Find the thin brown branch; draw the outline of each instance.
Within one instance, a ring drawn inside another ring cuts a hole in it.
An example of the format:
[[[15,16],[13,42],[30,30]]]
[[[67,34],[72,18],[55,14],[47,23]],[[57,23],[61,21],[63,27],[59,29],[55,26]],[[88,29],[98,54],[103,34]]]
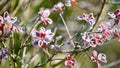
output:
[[[94,25],[91,31],[92,32],[93,31],[97,28],[100,21],[102,17],[102,13],[105,13],[102,11],[106,10],[103,8],[105,8],[106,0],[103,0],[102,5],[102,6],[98,15]]]
[[[48,62],[52,60],[52,58],[57,54],[54,54],[50,57],[49,57],[47,61],[40,65],[39,66],[39,62],[34,68],[38,68],[43,66],[48,63]]]

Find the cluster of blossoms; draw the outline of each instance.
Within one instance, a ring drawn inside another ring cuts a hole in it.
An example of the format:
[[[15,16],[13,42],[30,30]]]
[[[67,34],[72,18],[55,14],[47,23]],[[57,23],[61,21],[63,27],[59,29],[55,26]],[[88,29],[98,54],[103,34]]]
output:
[[[110,18],[108,19],[112,19],[116,22],[112,25],[112,22],[109,21],[105,23],[103,23],[98,26],[98,30],[95,32],[87,32],[87,31],[82,34],[80,35],[82,35],[82,39],[84,42],[83,41],[85,48],[92,47],[96,47],[97,45],[101,45],[107,40],[109,40],[115,37],[120,37],[120,30],[119,32],[118,28],[115,28],[112,26],[117,25],[118,25],[120,17],[120,9],[119,9],[114,12],[108,12],[108,15],[110,15]],[[106,55],[103,53],[97,54],[97,51],[93,51],[92,54],[91,60],[97,64],[98,66],[98,68],[100,68],[101,67],[99,61],[106,62],[107,62],[106,59]],[[95,22],[94,18],[93,13],[89,13],[91,14],[83,14],[83,16],[79,16],[78,19],[80,20],[84,20],[90,24],[92,27],[95,23]],[[120,39],[119,40],[120,42]]]
[[[7,30],[11,31],[18,32],[24,32],[24,29],[21,27],[18,28],[15,26],[12,25],[15,24],[17,21],[17,17],[10,17],[9,13],[6,11],[5,13],[4,11],[4,16],[2,16],[4,17],[0,16],[0,34],[4,34],[4,26]]]
[[[120,17],[120,9],[119,9],[114,12],[108,12],[108,15],[110,15],[110,18],[108,19],[114,19],[115,22],[114,25],[118,25]]]
[[[101,68],[101,66],[99,62],[100,61],[106,63],[107,62],[106,57],[107,56],[103,53],[99,53],[98,55],[97,51],[94,50],[92,53],[92,57],[91,58],[92,62],[95,62],[97,64],[98,68]]]
[[[92,27],[95,23],[95,20],[93,14],[94,13],[86,14],[85,13],[81,16],[78,16],[79,21],[80,20],[84,20],[90,24]]]
[[[49,30],[45,30],[44,26],[43,28],[42,26],[39,31],[38,31],[34,29],[32,30],[31,35],[33,39],[33,45],[36,46],[37,45],[43,48],[45,48],[47,44],[48,44],[53,41],[54,32],[53,34],[49,28]]]
[[[73,58],[70,54],[67,53],[65,64],[66,67],[70,68],[74,68],[76,63],[76,60],[74,59]]]
[[[53,22],[49,17],[50,13],[51,13],[49,9],[47,9],[41,8],[39,12],[38,13],[40,18],[44,25],[47,25],[47,23],[52,24]]]
[[[0,61],[3,59],[8,59],[8,56],[10,53],[7,48],[4,48],[0,47]]]
[[[116,28],[113,28],[110,22],[105,22],[107,23],[103,23],[98,26],[98,28],[97,32],[92,32],[94,33],[89,32],[85,32],[82,34],[82,38],[85,42],[84,41],[84,46],[87,47],[91,46],[92,47],[96,47],[96,45],[102,45],[104,41],[109,40],[114,37],[119,37],[119,35],[120,31]]]

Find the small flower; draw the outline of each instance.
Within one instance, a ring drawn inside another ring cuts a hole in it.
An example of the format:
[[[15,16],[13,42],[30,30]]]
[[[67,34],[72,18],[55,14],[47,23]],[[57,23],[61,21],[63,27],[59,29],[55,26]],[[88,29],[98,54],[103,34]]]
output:
[[[60,2],[55,5],[54,6],[52,9],[53,12],[61,12],[63,9],[64,4]]]
[[[88,42],[92,40],[92,38],[93,37],[89,36],[88,32],[84,32],[82,36],[82,38],[83,40]]]
[[[70,7],[71,5],[71,0],[66,0],[65,2],[65,6]]]
[[[55,33],[52,33],[50,29],[46,30],[45,29],[44,27],[41,27],[39,31],[38,31],[34,29],[32,31],[30,35],[33,37],[33,45],[36,46],[37,45],[43,48],[45,48],[47,44],[50,44],[48,43],[52,42],[54,34]]]
[[[72,46],[71,41],[67,41],[65,44],[68,46],[71,46],[71,44]]]
[[[60,50],[60,46],[58,45],[51,45],[51,49],[53,49],[57,51]]]
[[[70,67],[74,68],[74,67],[76,63],[75,58],[74,60],[70,54],[67,54],[66,61],[65,62],[65,66],[69,68],[69,67],[72,68]]]
[[[77,18],[80,20],[84,20],[90,24],[92,27],[95,23],[95,20],[93,14],[94,13],[86,14],[84,12],[83,16],[78,16]]]
[[[9,13],[7,12],[8,11],[4,12],[4,20],[13,24],[17,22],[17,17],[10,17]]]
[[[4,32],[4,20],[2,16],[0,16],[0,34],[3,34]]]
[[[49,18],[50,12],[50,10],[48,9],[44,9],[42,7],[38,13],[41,20],[43,24],[43,25],[47,25],[47,23],[52,24],[54,22]]]
[[[0,47],[0,60],[5,59],[5,60],[8,59],[8,56],[10,53],[7,48],[4,48]]]
[[[78,2],[75,0],[71,0],[72,4],[77,5],[78,5]]]
[[[92,35],[94,36],[94,42],[93,43],[97,45],[102,45],[103,43],[102,38],[101,40],[102,36],[97,34],[96,34]]]
[[[106,57],[107,56],[103,53],[98,54],[97,51],[94,50],[92,53],[92,57],[91,58],[92,62],[95,62],[98,66],[98,68],[101,68],[101,66],[99,62],[100,61],[106,63],[107,62]]]
[[[73,5],[78,5],[78,2],[75,0],[66,0],[65,2],[65,6],[70,7],[72,2]]]
[[[114,12],[108,12],[108,15],[110,15],[110,19],[114,19],[115,22],[114,25],[118,25],[120,17],[120,9],[118,9]]]

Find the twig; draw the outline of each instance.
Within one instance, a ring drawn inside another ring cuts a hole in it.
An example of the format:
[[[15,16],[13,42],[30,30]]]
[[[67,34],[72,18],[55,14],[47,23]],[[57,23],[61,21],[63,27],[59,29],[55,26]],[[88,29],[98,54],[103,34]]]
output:
[[[29,64],[33,62],[37,57],[37,56],[41,50],[32,55],[28,61],[25,66],[25,68],[27,68]]]
[[[37,18],[34,24],[29,32],[29,34],[30,34],[33,29],[36,28],[39,23],[38,20],[39,22],[39,18]],[[23,41],[23,45],[22,43],[20,49],[24,48],[26,44],[27,40],[28,41],[30,37],[30,35],[28,35],[28,36],[24,42]]]
[[[82,50],[78,50],[74,51],[75,50],[67,51],[59,51],[56,53],[79,53],[87,51],[92,47],[88,47],[88,48]]]
[[[49,57],[47,61],[40,65],[39,66],[39,62],[34,68],[36,68],[41,67],[48,63],[48,62],[52,60],[52,58],[57,54],[54,54],[50,57]]]
[[[101,67],[102,68],[109,68],[118,64],[120,64],[120,59],[115,61],[114,61],[108,64]]]
[[[70,33],[66,23],[61,13],[59,14],[62,20],[67,32],[70,39],[72,38],[72,37]],[[72,39],[71,41],[72,44],[75,48],[75,45]]]
[[[114,2],[108,1],[106,4],[118,5],[120,4],[120,2]]]
[[[103,8],[105,8],[106,0],[103,0],[101,10],[100,8],[100,13],[99,13],[94,25],[91,31],[91,32],[95,30],[96,28],[97,26],[98,28],[98,25],[102,17],[102,14],[105,12],[102,12],[106,9]]]

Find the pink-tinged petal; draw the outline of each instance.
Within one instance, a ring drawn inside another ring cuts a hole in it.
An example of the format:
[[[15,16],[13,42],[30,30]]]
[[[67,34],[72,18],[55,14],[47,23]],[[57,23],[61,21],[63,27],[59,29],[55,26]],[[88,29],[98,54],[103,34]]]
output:
[[[11,18],[9,21],[14,24],[15,23],[17,22],[17,17],[13,17],[15,18]]]
[[[48,22],[46,23],[52,24],[53,23],[52,19],[48,18],[46,18],[44,19]]]
[[[42,33],[44,33],[46,31],[44,27],[41,27],[39,32]]]
[[[97,59],[95,57],[91,57],[91,61],[93,62],[97,62]]]
[[[97,61],[96,63],[98,67],[99,68],[101,68],[101,64]]]
[[[32,37],[36,37],[36,31],[37,30],[33,29],[30,34]]]
[[[49,16],[50,14],[50,10],[49,9],[45,9],[43,12],[43,17],[45,17],[45,18]]]
[[[88,42],[84,42],[84,47],[87,48],[90,46]]]
[[[97,46],[96,42],[89,42],[89,45],[92,47],[96,47]]]
[[[42,48],[46,48],[47,44],[42,40],[39,40],[38,42],[38,46],[40,46]]]
[[[67,60],[72,60],[72,56],[68,53],[66,55]]]
[[[78,5],[78,2],[75,0],[71,0],[72,4],[77,5]]]
[[[116,15],[112,12],[108,12],[108,14],[111,18],[115,19]]]
[[[6,10],[6,12],[4,12],[4,20],[10,20],[11,19],[9,14]]]
[[[69,65],[69,61],[67,59],[64,64],[66,65],[64,66],[68,66]]]
[[[0,34],[3,34],[4,32],[4,21],[2,16],[0,16]]]
[[[11,31],[12,30],[12,26],[7,23],[5,23],[5,25],[6,29]]]
[[[93,52],[92,50],[92,57],[98,58],[97,57],[98,53],[96,53],[98,52],[94,50]]]
[[[72,1],[68,0],[65,2],[65,6],[70,7],[71,6],[71,2]]]
[[[64,5],[63,3],[59,2],[57,5],[57,6],[62,8]]]
[[[117,16],[119,16],[120,14],[120,9],[118,9],[113,13]]]
[[[17,32],[18,32],[18,31],[17,27],[13,26],[12,29],[12,31]]]
[[[77,19],[79,20],[83,20],[83,17],[82,16],[78,16]]]
[[[103,62],[107,62],[106,57],[107,56],[103,53],[100,53],[98,56],[98,60]]]
[[[38,44],[38,40],[34,40],[32,43],[33,46],[37,46]]]

